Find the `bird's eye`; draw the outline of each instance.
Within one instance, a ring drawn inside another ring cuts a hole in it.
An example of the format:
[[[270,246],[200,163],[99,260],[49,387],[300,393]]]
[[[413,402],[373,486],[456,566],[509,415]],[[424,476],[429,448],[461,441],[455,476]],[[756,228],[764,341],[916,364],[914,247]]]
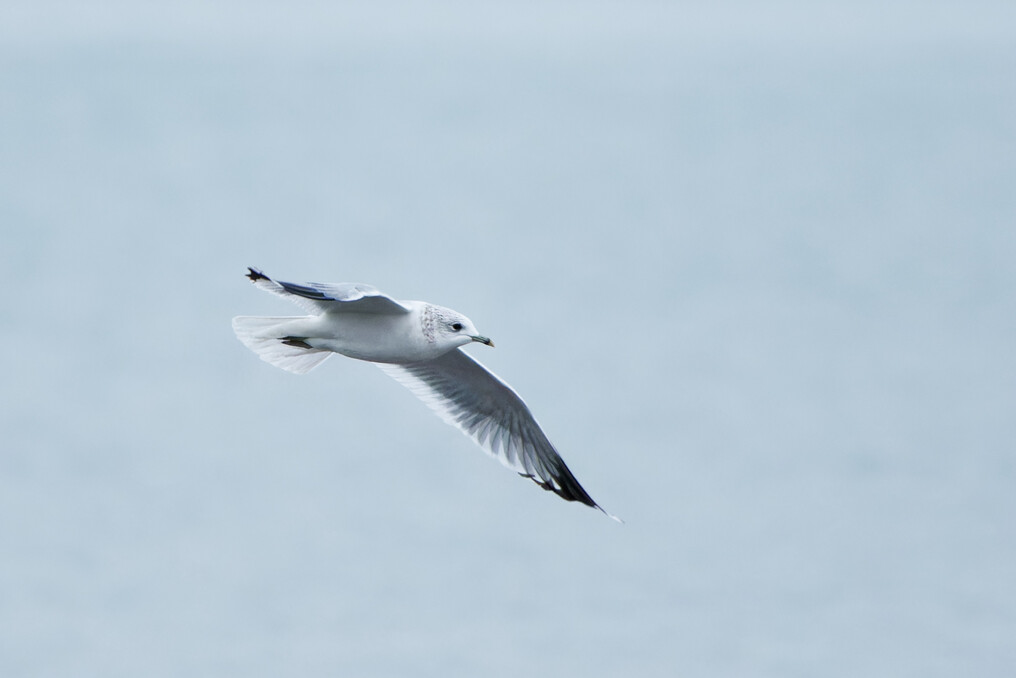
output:
[[[459,331],[463,329],[463,325],[460,323],[456,322],[452,324],[451,323],[451,328],[455,331]]]

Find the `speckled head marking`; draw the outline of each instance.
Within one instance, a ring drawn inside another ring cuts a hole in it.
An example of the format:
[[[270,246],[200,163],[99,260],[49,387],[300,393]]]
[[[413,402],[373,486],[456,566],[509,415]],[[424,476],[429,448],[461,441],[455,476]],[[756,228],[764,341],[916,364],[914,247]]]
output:
[[[426,304],[421,315],[422,332],[429,343],[435,343],[435,307],[429,304]]]

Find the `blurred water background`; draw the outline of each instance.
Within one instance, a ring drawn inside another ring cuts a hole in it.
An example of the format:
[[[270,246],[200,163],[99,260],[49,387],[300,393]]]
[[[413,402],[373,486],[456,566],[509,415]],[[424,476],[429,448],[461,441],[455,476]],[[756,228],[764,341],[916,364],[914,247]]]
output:
[[[291,2],[86,3],[8,0],[0,8],[0,428],[0,675],[17,676],[1007,676],[1016,668],[1016,266],[1016,6],[1009,2]],[[498,347],[469,349],[524,396],[586,489],[626,526],[541,491],[489,459],[373,366],[339,358],[300,378],[262,364],[231,335],[232,315],[299,313],[243,279],[248,264],[288,281],[367,281],[398,298],[423,299],[463,311]]]

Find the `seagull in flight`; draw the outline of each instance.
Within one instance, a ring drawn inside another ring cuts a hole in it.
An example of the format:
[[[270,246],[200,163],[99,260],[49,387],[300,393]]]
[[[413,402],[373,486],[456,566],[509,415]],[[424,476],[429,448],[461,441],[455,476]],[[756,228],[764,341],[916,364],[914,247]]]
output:
[[[334,353],[374,363],[417,396],[445,421],[456,427],[504,465],[568,501],[576,501],[599,510],[616,521],[621,520],[605,511],[580,485],[518,394],[506,383],[461,349],[472,342],[494,347],[493,341],[477,331],[472,321],[456,311],[422,301],[398,301],[369,285],[357,283],[297,284],[274,280],[252,266],[247,275],[255,286],[299,304],[311,315],[282,317],[238,316],[231,321],[236,337],[264,361],[298,375],[310,371]]]

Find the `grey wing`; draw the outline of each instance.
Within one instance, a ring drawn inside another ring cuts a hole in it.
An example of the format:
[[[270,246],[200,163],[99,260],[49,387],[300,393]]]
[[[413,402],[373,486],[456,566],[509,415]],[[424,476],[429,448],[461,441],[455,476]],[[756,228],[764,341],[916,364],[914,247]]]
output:
[[[458,428],[506,466],[569,501],[577,501],[603,511],[578,482],[538,424],[527,406],[512,388],[464,352],[457,348],[433,360],[402,364],[377,364],[380,368],[408,388],[448,423]]]
[[[360,283],[348,283],[330,284],[312,283],[298,284],[273,280],[258,269],[249,266],[247,277],[259,288],[286,298],[297,303],[308,311],[315,313],[330,312],[348,312],[382,314],[402,314],[409,313],[410,309],[371,286]]]

